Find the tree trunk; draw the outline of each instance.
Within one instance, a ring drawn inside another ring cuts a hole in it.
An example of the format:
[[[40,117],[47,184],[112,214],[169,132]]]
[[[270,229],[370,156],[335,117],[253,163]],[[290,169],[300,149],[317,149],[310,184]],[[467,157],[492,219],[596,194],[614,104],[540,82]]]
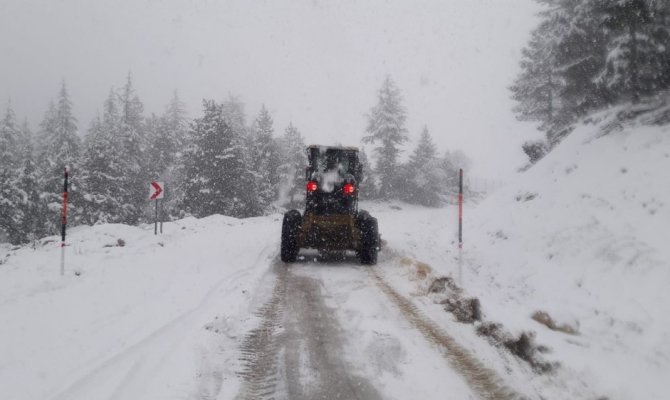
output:
[[[629,33],[631,37],[631,49],[630,62],[629,66],[631,75],[631,82],[632,100],[633,104],[639,103],[640,98],[639,77],[637,68],[639,63],[638,57],[638,51],[636,37],[637,27],[635,18],[632,18],[629,27]]]

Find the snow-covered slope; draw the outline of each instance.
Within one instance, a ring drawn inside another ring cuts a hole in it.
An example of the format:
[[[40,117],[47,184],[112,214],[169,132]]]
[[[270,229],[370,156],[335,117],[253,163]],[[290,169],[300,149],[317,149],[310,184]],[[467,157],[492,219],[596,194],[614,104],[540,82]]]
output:
[[[639,121],[662,112],[648,113],[625,123],[618,120],[630,111],[617,109],[595,116],[592,122],[581,125],[548,156],[519,178],[518,182],[486,200],[473,214],[466,228],[476,240],[468,247],[474,261],[471,281],[476,282],[488,312],[507,319],[521,329],[534,311],[545,311],[559,324],[569,324],[579,331],[575,336],[535,327],[539,340],[553,348],[557,359],[577,370],[612,399],[643,398],[667,398],[666,380],[670,373],[670,252],[670,234],[670,126],[644,126]],[[664,108],[666,119],[670,108]]]
[[[468,294],[480,298],[485,319],[502,323],[513,332],[535,331],[537,343],[551,348],[545,358],[558,362],[597,393],[610,399],[667,399],[666,379],[670,374],[670,236],[670,120],[670,107],[652,111],[625,107],[604,112],[583,123],[553,151],[510,185],[498,191],[476,206],[468,205],[465,215],[463,285]],[[387,237],[392,247],[405,248],[411,256],[427,262],[439,274],[458,276],[454,241],[456,220],[452,209],[428,214],[413,224],[406,220],[407,230]],[[546,312],[556,326],[577,331],[573,334],[550,329],[530,318],[537,311]],[[418,228],[436,233],[421,243]],[[667,125],[650,125],[655,120]]]

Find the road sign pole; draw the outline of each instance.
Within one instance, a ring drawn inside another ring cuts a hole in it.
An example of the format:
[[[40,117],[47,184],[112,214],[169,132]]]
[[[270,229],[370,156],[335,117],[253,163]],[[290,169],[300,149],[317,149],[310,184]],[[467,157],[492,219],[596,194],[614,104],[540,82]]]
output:
[[[158,199],[156,199],[155,202],[155,228],[154,232],[156,236],[157,235],[158,217]]]
[[[161,202],[160,205],[160,232],[162,235],[163,231],[163,222],[165,218],[164,211],[164,202]]]
[[[61,245],[60,272],[62,277],[64,275],[65,263],[65,249],[66,233],[67,219],[68,197],[68,171],[66,166],[64,170],[63,204],[62,206],[61,221]]]
[[[158,234],[159,206],[159,200],[164,197],[164,182],[159,182],[154,181],[150,183],[150,200],[155,200],[155,219],[154,234],[156,235]],[[161,222],[161,234],[162,232],[162,220]]]

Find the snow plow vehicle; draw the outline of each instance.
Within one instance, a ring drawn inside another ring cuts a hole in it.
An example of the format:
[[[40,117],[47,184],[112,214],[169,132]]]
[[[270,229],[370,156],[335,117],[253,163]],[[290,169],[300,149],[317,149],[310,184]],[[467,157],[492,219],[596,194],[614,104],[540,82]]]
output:
[[[317,249],[321,252],[343,252],[348,250],[356,252],[362,265],[376,265],[380,242],[377,219],[372,217],[367,211],[358,210],[358,199],[359,185],[363,176],[363,169],[358,157],[358,149],[354,147],[329,147],[312,145],[307,147],[308,163],[306,170],[306,194],[304,216],[297,210],[293,209],[285,213],[283,219],[281,241],[281,260],[288,263],[295,262],[301,248]]]

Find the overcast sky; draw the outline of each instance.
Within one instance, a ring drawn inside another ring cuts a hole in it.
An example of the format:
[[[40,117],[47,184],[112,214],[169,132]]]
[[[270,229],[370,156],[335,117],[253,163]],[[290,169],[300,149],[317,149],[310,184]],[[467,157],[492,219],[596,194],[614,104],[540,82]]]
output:
[[[112,86],[122,86],[130,70],[147,113],[160,113],[176,88],[193,118],[200,115],[201,98],[226,99],[230,94],[242,97],[250,120],[264,103],[272,114],[278,136],[291,120],[310,143],[358,145],[366,127],[365,116],[376,101],[376,93],[388,73],[403,92],[412,147],[425,123],[441,149],[462,149],[475,161],[473,175],[506,180],[526,160],[519,146],[527,138],[540,136],[531,125],[517,122],[510,110],[512,103],[507,89],[517,72],[520,52],[536,22],[537,5],[531,0],[438,0],[434,1],[352,0],[329,1],[285,0],[180,0],[0,0],[0,97],[4,106],[9,97],[19,118],[27,117],[34,130],[65,77],[83,135]]]

